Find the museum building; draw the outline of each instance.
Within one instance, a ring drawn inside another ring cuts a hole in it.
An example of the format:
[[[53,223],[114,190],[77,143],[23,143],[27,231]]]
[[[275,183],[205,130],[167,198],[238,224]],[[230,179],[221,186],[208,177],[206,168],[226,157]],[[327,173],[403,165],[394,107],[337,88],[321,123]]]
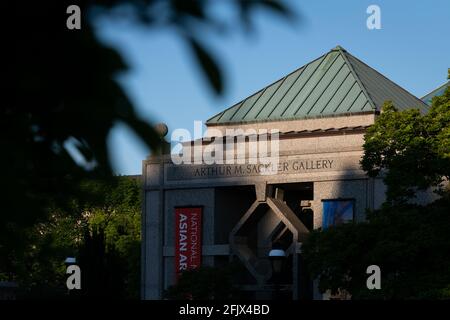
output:
[[[197,164],[174,164],[170,152],[149,156],[143,163],[144,196],[142,224],[142,297],[146,299],[161,299],[165,290],[176,282],[180,271],[201,266],[223,267],[236,264],[240,270],[236,276],[236,285],[245,297],[262,299],[273,297],[274,279],[278,279],[277,289],[286,297],[294,299],[323,299],[315,287],[315,282],[309,279],[303,267],[301,245],[311,230],[352,221],[363,221],[367,210],[378,209],[385,199],[385,187],[380,177],[370,179],[360,167],[365,131],[373,124],[385,102],[391,100],[397,109],[418,108],[423,112],[427,112],[428,105],[355,57],[339,46],[207,120],[206,129],[222,132],[225,140],[229,131],[243,132],[244,139],[234,136],[233,140],[247,147],[244,157],[233,163]],[[259,165],[251,161],[248,149],[253,133],[278,129],[278,162],[274,174],[262,174]],[[270,255],[274,248],[285,255],[282,277],[275,277],[275,265]],[[200,148],[207,148],[213,139],[200,140]],[[183,145],[194,145],[197,140]]]

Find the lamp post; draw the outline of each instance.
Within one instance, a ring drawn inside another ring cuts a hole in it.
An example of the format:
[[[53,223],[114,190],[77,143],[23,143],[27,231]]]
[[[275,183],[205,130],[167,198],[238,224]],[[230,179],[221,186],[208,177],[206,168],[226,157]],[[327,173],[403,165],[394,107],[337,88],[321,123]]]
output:
[[[76,258],[74,257],[67,257],[64,262],[67,265],[65,266],[69,266],[75,264],[76,264]]]
[[[282,271],[283,265],[286,258],[286,254],[285,252],[281,247],[274,244],[272,249],[269,253],[269,260],[271,261],[275,286],[276,298],[277,299],[279,298],[280,284],[279,278]]]

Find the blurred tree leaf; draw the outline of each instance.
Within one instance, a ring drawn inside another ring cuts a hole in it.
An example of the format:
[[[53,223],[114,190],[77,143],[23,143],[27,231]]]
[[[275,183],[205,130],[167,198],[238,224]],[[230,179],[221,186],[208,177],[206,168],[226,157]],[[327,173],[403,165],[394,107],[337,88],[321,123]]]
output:
[[[261,5],[266,7],[274,12],[275,12],[281,15],[286,18],[292,19],[294,16],[292,10],[289,9],[282,1],[272,0],[261,0],[260,3]]]
[[[217,64],[214,60],[209,52],[201,45],[200,45],[198,41],[191,37],[186,39],[190,46],[198,63],[209,81],[209,82],[217,94],[222,94],[224,87],[223,83],[222,74]]]
[[[0,213],[0,274],[15,280],[31,236],[27,232],[34,224],[47,222],[49,206],[57,206],[70,213],[74,201],[82,202],[96,196],[95,190],[84,189],[81,182],[87,179],[111,179],[112,172],[107,143],[111,129],[119,122],[127,124],[154,152],[160,150],[162,140],[149,121],[140,117],[123,88],[118,84],[117,77],[129,68],[118,52],[99,40],[94,29],[95,23],[102,16],[115,21],[124,19],[134,24],[154,29],[165,27],[176,32],[183,31],[200,67],[205,73],[215,93],[222,94],[224,87],[223,74],[218,63],[196,38],[199,23],[206,27],[215,26],[215,18],[208,13],[207,5],[213,5],[215,1],[173,0],[76,0],[72,1],[31,2],[24,6],[22,2],[11,3],[4,18],[11,31],[7,35],[12,46],[3,62],[4,77],[8,79],[3,103],[0,108],[0,147],[2,151],[0,165],[4,170],[0,192],[2,199],[2,209]],[[67,6],[77,3],[81,8],[81,30],[68,30],[66,26]],[[81,159],[74,159],[67,145],[73,142]],[[83,162],[96,164],[92,166],[83,166]],[[232,0],[236,3],[242,0]]]

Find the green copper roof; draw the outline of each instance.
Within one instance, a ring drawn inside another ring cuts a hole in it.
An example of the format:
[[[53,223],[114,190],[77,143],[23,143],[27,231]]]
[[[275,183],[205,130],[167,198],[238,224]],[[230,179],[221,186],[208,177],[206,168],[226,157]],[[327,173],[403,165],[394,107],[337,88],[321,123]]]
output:
[[[380,109],[386,100],[391,100],[398,109],[416,107],[427,111],[426,104],[367,65],[347,52],[343,47],[338,46],[326,54],[307,64],[220,113],[207,120],[207,125],[248,122],[297,119],[309,117],[326,116],[349,113],[373,112]]]
[[[421,98],[427,105],[431,105],[432,99],[434,97],[443,95],[446,89],[446,88],[450,86],[450,81],[448,81],[448,82],[439,87]]]

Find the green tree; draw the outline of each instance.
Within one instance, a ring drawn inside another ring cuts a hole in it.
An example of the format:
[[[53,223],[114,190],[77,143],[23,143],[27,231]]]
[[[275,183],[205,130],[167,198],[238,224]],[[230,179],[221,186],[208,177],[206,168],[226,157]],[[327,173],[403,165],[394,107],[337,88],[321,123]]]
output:
[[[363,168],[371,177],[381,173],[387,188],[387,201],[380,210],[368,213],[366,221],[361,223],[351,223],[313,232],[303,247],[305,258],[312,276],[319,280],[320,291],[330,290],[335,294],[340,289],[346,290],[355,298],[408,299],[450,299],[450,293],[450,239],[450,191],[443,187],[450,176],[450,90],[448,87],[443,96],[434,98],[428,114],[421,114],[416,110],[397,111],[391,103],[386,103],[381,114],[366,133],[364,147],[365,153],[361,162]],[[442,197],[431,204],[423,206],[414,204],[413,200],[418,190],[423,190],[436,187]],[[381,269],[381,290],[368,290],[366,286],[366,268],[371,265],[378,265]]]
[[[123,282],[123,296],[127,298],[139,298],[140,292],[140,275],[141,223],[141,189],[140,180],[136,178],[118,177],[116,184],[101,185],[103,200],[100,206],[97,202],[91,207],[86,209],[88,227],[89,231],[100,230],[104,239],[105,252],[117,261],[118,272],[123,273],[122,277],[116,277],[115,281],[119,280]]]
[[[67,257],[76,255],[78,246],[82,243],[82,237],[83,231],[87,225],[84,221],[78,218],[74,215],[68,215],[57,210],[53,210],[48,219],[43,223],[39,223],[32,227],[28,228],[28,239],[23,256],[19,263],[15,265],[15,271],[16,279],[21,287],[20,294],[28,298],[37,298],[62,297],[66,292],[65,284],[66,278],[66,266],[64,262]]]
[[[443,182],[450,178],[450,93],[448,88],[442,96],[434,98],[429,112],[422,114],[416,109],[410,109],[399,112],[390,101],[385,104],[380,115],[373,126],[368,129],[365,138],[364,149],[365,153],[361,163],[362,167],[371,176],[377,176],[381,171],[384,175],[384,181],[388,188],[387,193],[388,203],[403,203],[415,196],[417,190],[424,190],[431,187],[440,188]]]
[[[16,273],[21,286],[26,288],[22,294],[26,297],[60,297],[65,293],[66,267],[64,263],[65,258],[69,256],[78,257],[82,266],[84,287],[91,289],[82,291],[84,296],[109,296],[139,299],[140,285],[140,254],[141,226],[140,222],[141,210],[141,184],[139,178],[119,176],[107,182],[100,180],[94,180],[84,181],[79,189],[89,189],[93,198],[85,198],[81,201],[74,199],[69,209],[65,208],[52,207],[47,220],[28,229],[29,239],[23,259],[16,267]]]
[[[323,292],[327,290],[337,293],[340,288],[350,293],[353,299],[450,299],[450,256],[446,253],[450,252],[450,199],[446,197],[426,206],[405,205],[387,207],[370,214],[366,223],[348,224],[327,229],[326,231],[314,231],[303,247],[306,262],[313,278],[319,279],[319,289]],[[381,270],[381,290],[367,290],[366,283],[368,276],[365,271],[369,265],[378,265]]]

